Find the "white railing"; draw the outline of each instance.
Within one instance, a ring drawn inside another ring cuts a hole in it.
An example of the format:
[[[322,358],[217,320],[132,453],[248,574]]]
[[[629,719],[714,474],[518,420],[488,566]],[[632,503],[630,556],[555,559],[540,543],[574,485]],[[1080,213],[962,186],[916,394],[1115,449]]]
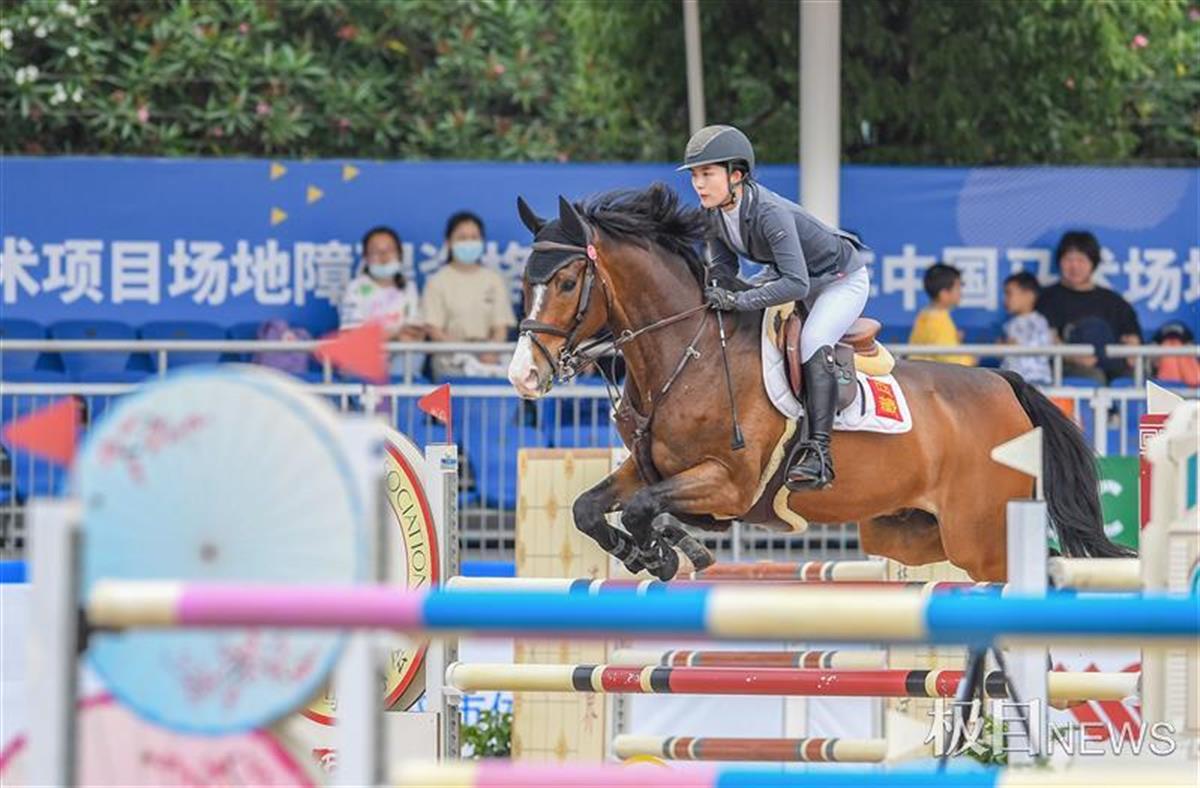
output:
[[[506,430],[496,414],[515,410],[503,404],[516,398],[507,381],[497,379],[494,383],[455,388],[456,413],[474,434],[455,434],[455,440],[473,454],[466,466],[475,466],[477,498],[464,508],[464,537],[475,540],[475,553],[484,557],[503,557],[512,538],[513,510],[496,502],[495,493],[517,483],[509,461],[524,446],[607,445],[611,438],[606,391],[594,384],[555,386],[544,403],[516,407],[517,420],[529,429]],[[159,356],[159,374],[166,372],[169,354],[197,352],[228,354],[314,350],[317,341],[71,340],[0,340],[0,403],[10,415],[70,394],[81,399],[90,418],[111,406],[114,400],[138,388],[136,383],[63,382],[16,382],[3,380],[5,352],[104,352],[149,353]],[[1139,382],[1136,388],[1064,386],[1043,387],[1046,395],[1072,401],[1076,418],[1099,454],[1137,454],[1135,424],[1145,393]],[[429,392],[431,384],[409,378],[384,387],[335,380],[327,367],[323,383],[305,383],[313,393],[327,398],[340,410],[361,410],[367,401],[382,402],[401,432],[425,428],[414,422],[413,399]],[[749,529],[730,543],[734,552],[744,548],[754,557],[790,560],[804,548],[822,557],[843,557],[856,546],[854,530],[834,525],[811,528],[803,548],[778,538],[771,541]],[[1040,348],[982,345],[944,347],[896,345],[888,347],[898,356],[913,354],[969,354],[983,356],[1049,355],[1057,360],[1094,354],[1090,345]],[[390,353],[512,352],[511,343],[396,343],[386,346]],[[1200,356],[1200,347],[1119,346],[1107,348],[1113,357],[1154,358],[1183,355]],[[0,504],[0,531],[20,508],[15,493],[15,475],[0,482],[4,502]],[[1183,390],[1184,397],[1200,398],[1200,390]],[[31,466],[12,469],[23,475],[31,474]],[[0,554],[11,552],[11,547],[0,543]],[[823,547],[813,548],[812,540],[823,540]]]
[[[0,339],[0,375],[2,375],[2,357],[5,352],[34,352],[47,353],[80,352],[148,354],[155,357],[157,374],[165,375],[169,368],[169,356],[173,353],[251,354],[261,352],[312,352],[320,344],[318,340],[174,340],[149,339],[129,340],[52,340]],[[895,344],[887,347],[897,357],[911,356],[962,355],[991,358],[1046,356],[1051,360],[1054,384],[1062,384],[1064,359],[1095,356],[1095,348],[1085,344],[1056,345],[1037,347],[996,344],[967,344],[950,346]],[[512,353],[516,344],[504,342],[389,342],[384,345],[389,356],[420,354],[434,355],[458,353]],[[1116,344],[1105,347],[1106,355],[1115,358],[1150,359],[1185,356],[1200,357],[1200,345],[1169,346]],[[1131,365],[1135,384],[1140,388],[1145,376],[1144,362]],[[323,365],[325,382],[333,382],[333,371],[327,362]],[[404,379],[407,384],[414,381],[410,363]]]

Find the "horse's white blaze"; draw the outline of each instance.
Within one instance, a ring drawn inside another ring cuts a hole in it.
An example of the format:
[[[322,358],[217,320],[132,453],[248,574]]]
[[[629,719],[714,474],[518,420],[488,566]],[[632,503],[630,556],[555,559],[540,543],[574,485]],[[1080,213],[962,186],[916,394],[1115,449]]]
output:
[[[508,377],[510,382],[518,392],[527,396],[535,396],[538,392],[537,370],[534,359],[532,342],[527,335],[520,335],[516,349],[509,366]],[[529,320],[536,320],[542,307],[547,288],[545,285],[536,285],[534,289],[533,303],[527,316]]]

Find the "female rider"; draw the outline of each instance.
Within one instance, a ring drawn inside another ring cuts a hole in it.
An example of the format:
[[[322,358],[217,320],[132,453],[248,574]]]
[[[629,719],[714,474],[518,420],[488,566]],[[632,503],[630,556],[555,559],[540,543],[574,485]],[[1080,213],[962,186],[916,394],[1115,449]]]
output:
[[[710,284],[705,291],[706,301],[718,310],[750,311],[801,300],[809,311],[801,332],[801,356],[809,435],[786,474],[789,489],[822,489],[831,485],[835,477],[829,445],[837,398],[833,347],[862,313],[869,294],[869,276],[860,250],[865,248],[854,235],[826,225],[799,205],[777,195],[752,179],[756,159],[749,139],[733,126],[715,125],[703,128],[690,138],[680,170],[690,170],[692,184],[708,216],[714,271],[736,278],[739,256],[769,267],[768,279],[752,282],[752,288],[736,292]]]

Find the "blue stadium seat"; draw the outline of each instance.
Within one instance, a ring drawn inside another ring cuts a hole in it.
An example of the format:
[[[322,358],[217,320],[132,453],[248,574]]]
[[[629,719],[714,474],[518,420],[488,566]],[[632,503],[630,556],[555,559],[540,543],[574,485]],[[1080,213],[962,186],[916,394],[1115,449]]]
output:
[[[497,434],[467,438],[462,442],[475,482],[475,488],[485,505],[505,510],[514,510],[517,500],[518,453],[521,448],[539,448],[543,446],[541,433],[533,427],[507,426]]]
[[[504,380],[493,378],[449,378],[443,381],[451,385],[452,399],[452,421],[455,439],[463,448],[475,486],[475,491],[485,506],[511,510],[516,504],[517,456],[520,448],[546,446],[542,432],[535,427],[525,425],[525,405],[514,393],[503,396],[472,396],[469,389],[480,386],[508,386]]]
[[[2,319],[0,323],[0,339],[8,339],[43,340],[47,337],[46,328],[32,321],[19,319]],[[11,379],[10,374],[16,372],[26,372],[34,370],[41,355],[39,351],[6,351],[0,357],[0,378]]]
[[[1097,388],[1099,384],[1090,378],[1079,376],[1064,376],[1061,384],[1065,387]]]
[[[248,321],[234,324],[226,329],[226,333],[229,339],[240,341],[257,340],[262,321]],[[248,353],[230,353],[223,356],[222,361],[250,362],[252,354]]]
[[[594,425],[588,424],[566,425],[548,434],[553,445],[558,448],[610,448],[623,446],[623,442],[613,423]]]
[[[198,321],[157,321],[144,324],[140,330],[141,338],[148,340],[224,340],[228,337],[224,329],[214,324]],[[167,360],[167,369],[194,364],[216,364],[221,358],[221,351],[197,353],[170,353]],[[151,351],[152,366],[155,371],[159,371],[159,358],[157,353]]]
[[[61,354],[63,365],[70,379],[76,381],[99,382],[137,382],[145,379],[150,373],[130,368],[131,352],[66,352]],[[72,320],[58,322],[51,325],[49,331],[51,338],[61,340],[136,340],[136,331],[127,324],[115,321],[101,320]]]
[[[549,396],[539,402],[540,419],[539,423],[546,432],[567,425],[602,425],[611,420],[611,404],[602,381],[588,381],[580,386],[587,389],[590,396],[582,398]]]
[[[5,368],[0,371],[0,379],[12,383],[58,383],[69,382],[66,373],[60,370],[39,368],[11,370],[7,368],[7,362],[4,363]]]

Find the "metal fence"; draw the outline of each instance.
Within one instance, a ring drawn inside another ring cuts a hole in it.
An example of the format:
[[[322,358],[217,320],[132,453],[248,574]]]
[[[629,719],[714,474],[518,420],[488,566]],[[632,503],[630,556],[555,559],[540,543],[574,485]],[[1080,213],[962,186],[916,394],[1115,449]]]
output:
[[[464,555],[468,558],[509,560],[513,552],[518,450],[528,447],[612,447],[622,445],[611,422],[611,403],[599,380],[555,387],[547,397],[535,403],[519,400],[505,381],[454,380],[452,438],[461,447],[463,472],[460,512]],[[196,342],[192,341],[72,342],[42,341],[0,341],[0,421],[7,421],[68,395],[78,398],[85,428],[101,419],[117,399],[137,388],[137,382],[109,383],[86,381],[16,382],[4,375],[4,353],[20,351],[148,353],[157,359],[154,374],[165,374],[175,353],[177,361],[190,353],[219,353],[234,360],[259,351],[308,351],[315,342]],[[1129,384],[1115,387],[1055,386],[1042,389],[1069,409],[1099,454],[1136,454],[1138,420],[1145,409],[1145,393],[1139,381],[1144,364],[1139,362]],[[416,403],[434,384],[414,380],[376,387],[340,380],[327,368],[306,386],[342,412],[361,411],[371,401],[378,414],[419,444],[444,441],[448,430],[418,410]],[[739,525],[723,536],[705,535],[708,544],[723,557],[784,560],[852,557],[860,554],[854,524],[813,524],[803,535],[782,535]],[[24,552],[23,502],[33,496],[62,493],[67,482],[65,471],[26,453],[6,449],[0,467],[0,558],[19,558]],[[1035,353],[1061,358],[1091,354],[1090,346],[1062,346],[1040,349],[976,346],[945,348],[891,346],[894,353],[962,352],[1002,356]],[[508,344],[426,344],[396,343],[388,347],[393,352],[512,352]],[[1111,348],[1113,356],[1200,355],[1199,348],[1120,347]],[[1200,391],[1182,390],[1184,396],[1196,397]]]

